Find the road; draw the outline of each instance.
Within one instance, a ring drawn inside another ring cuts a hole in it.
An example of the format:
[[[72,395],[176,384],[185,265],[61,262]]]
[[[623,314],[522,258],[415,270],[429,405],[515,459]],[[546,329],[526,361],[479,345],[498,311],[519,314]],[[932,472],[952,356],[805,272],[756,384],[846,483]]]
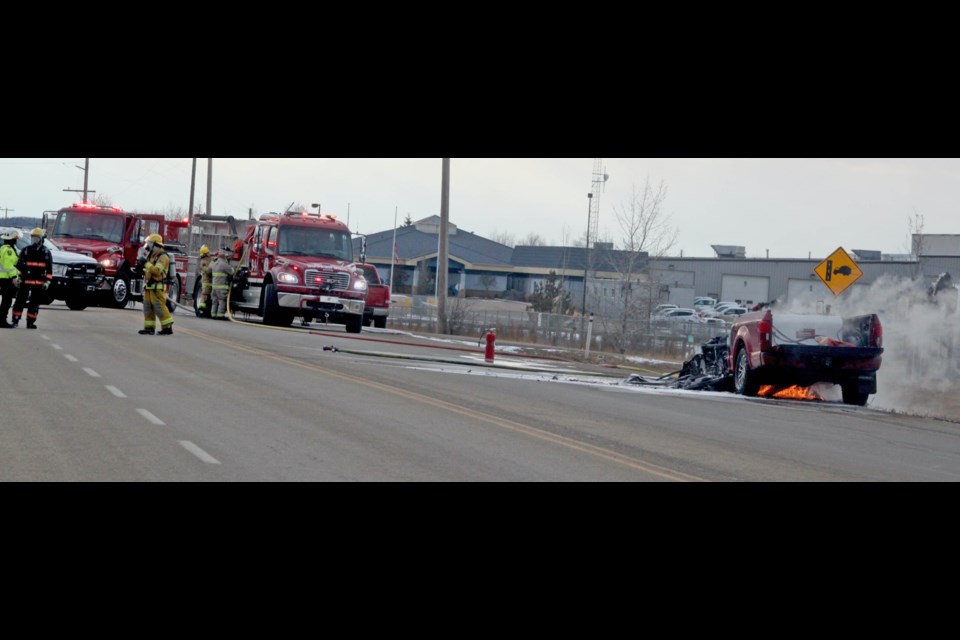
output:
[[[586,371],[561,363],[498,355],[496,367],[485,367],[480,353],[455,350],[466,345],[377,331],[350,337],[338,326],[311,333],[200,319],[178,312],[173,336],[139,336],[143,316],[139,309],[69,311],[58,303],[41,309],[38,331],[0,331],[4,392],[0,421],[0,481],[227,481],[440,482],[957,481],[960,477],[960,424],[835,404],[740,398],[730,394],[639,389],[621,383],[615,372]]]

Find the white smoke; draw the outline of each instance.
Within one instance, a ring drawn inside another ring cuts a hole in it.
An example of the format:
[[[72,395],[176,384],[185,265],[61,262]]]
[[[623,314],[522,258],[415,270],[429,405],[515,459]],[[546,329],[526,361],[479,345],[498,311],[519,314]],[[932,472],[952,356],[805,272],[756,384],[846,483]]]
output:
[[[960,326],[960,310],[958,306],[958,288],[952,287],[940,292],[933,301],[927,295],[927,282],[883,275],[868,287],[856,287],[843,296],[812,308],[810,303],[796,302],[786,307],[790,312],[813,313],[828,311],[845,317],[870,313],[878,313],[883,329],[883,353],[881,367],[877,374],[878,391],[870,400],[868,406],[914,415],[960,420]]]

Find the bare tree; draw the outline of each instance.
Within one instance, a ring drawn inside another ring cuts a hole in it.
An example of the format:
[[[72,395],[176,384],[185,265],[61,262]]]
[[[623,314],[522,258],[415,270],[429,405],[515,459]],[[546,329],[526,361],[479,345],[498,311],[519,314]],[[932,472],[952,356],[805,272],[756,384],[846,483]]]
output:
[[[546,246],[546,242],[540,235],[533,232],[531,232],[518,244],[525,246]]]
[[[516,245],[515,237],[510,233],[505,231],[503,232],[499,232],[495,229],[490,236],[491,240],[512,248]]]
[[[662,258],[675,246],[679,230],[673,227],[664,209],[667,192],[666,184],[662,181],[654,188],[648,176],[641,191],[632,187],[631,200],[620,207],[613,207],[619,227],[622,233],[619,251],[607,253],[609,266],[619,275],[621,290],[622,307],[620,321],[620,339],[625,342],[628,334],[629,318],[639,316],[644,317],[642,306],[650,304],[650,296],[639,295],[634,298],[634,287],[641,288],[640,281],[649,280],[645,275],[649,273],[649,260]]]

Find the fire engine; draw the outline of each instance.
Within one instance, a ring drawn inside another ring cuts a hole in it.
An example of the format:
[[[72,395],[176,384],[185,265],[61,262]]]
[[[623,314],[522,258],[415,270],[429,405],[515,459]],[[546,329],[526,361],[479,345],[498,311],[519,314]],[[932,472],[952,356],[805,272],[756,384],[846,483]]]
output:
[[[146,237],[156,232],[164,238],[166,250],[176,271],[168,287],[168,306],[174,310],[183,289],[183,276],[188,270],[188,257],[182,250],[181,233],[187,233],[187,220],[166,220],[163,215],[128,212],[114,206],[104,206],[91,203],[75,203],[56,212],[50,235],[63,249],[92,257],[103,266],[105,276],[101,304],[123,309],[131,300],[142,301],[143,279],[135,274],[138,255]],[[48,229],[47,213],[44,213],[44,227]]]
[[[361,333],[367,288],[367,282],[354,263],[352,235],[348,227],[331,214],[287,211],[282,214],[274,213],[263,214],[249,229],[241,243],[242,255],[231,290],[231,308],[260,315],[266,325],[287,326],[299,315],[305,325],[315,319],[344,324],[348,333]]]

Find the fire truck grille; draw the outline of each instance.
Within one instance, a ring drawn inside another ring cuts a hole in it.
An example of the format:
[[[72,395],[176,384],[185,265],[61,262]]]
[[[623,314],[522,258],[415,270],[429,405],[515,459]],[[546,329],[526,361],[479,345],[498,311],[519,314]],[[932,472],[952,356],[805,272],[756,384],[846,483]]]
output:
[[[308,286],[313,286],[328,287],[332,290],[348,290],[350,282],[350,275],[344,272],[326,272],[318,270],[307,270],[305,273],[305,281]]]

